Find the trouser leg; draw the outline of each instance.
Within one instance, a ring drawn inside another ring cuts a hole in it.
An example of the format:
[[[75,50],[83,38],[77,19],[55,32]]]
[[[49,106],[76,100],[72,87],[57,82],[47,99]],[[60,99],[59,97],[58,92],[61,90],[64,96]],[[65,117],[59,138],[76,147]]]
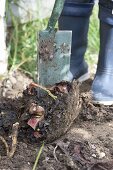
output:
[[[84,59],[84,55],[87,47],[87,38],[89,26],[89,19],[92,12],[93,7],[94,3],[94,0],[66,0],[61,16],[59,19],[59,29],[62,30],[72,30],[72,45],[71,54],[70,73],[71,73],[68,78],[69,80],[76,79],[81,79],[82,81],[88,78],[88,66]]]

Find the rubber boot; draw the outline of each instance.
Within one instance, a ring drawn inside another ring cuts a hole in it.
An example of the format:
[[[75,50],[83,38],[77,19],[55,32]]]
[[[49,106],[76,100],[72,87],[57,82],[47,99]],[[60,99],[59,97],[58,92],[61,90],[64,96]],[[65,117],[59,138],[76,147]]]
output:
[[[99,6],[99,10],[100,28],[100,49],[98,62],[97,71],[92,85],[92,89],[93,101],[96,103],[107,105],[109,105],[113,104],[113,16],[112,12],[113,6],[113,2],[109,0],[100,0]]]
[[[71,81],[74,79],[78,79],[79,81],[83,81],[89,78],[88,70],[88,66],[84,59],[84,55],[86,51],[87,45],[87,39],[89,24],[89,18],[92,12],[94,1],[92,0],[66,0],[61,16],[59,19],[59,29],[62,30],[72,30],[72,44],[71,55],[70,68],[70,72],[66,80]]]

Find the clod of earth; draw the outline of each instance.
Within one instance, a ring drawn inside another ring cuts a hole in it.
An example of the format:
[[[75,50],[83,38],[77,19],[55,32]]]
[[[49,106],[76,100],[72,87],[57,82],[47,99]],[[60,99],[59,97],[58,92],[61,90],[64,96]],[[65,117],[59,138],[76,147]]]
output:
[[[4,123],[4,118],[5,116],[5,121],[9,122],[6,127],[9,133],[11,133],[10,130],[17,121],[19,125],[16,132],[16,137],[12,137],[12,144],[11,144],[13,149],[10,156],[8,157],[12,157],[16,149],[17,139],[18,134],[20,129],[25,128],[28,134],[29,129],[33,129],[29,133],[29,137],[31,134],[31,139],[33,136],[38,140],[46,140],[46,142],[51,142],[57,139],[64,134],[65,134],[72,124],[78,115],[81,107],[81,101],[79,98],[79,86],[78,82],[75,81],[71,83],[67,82],[64,82],[58,83],[51,87],[46,88],[41,86],[34,83],[31,83],[27,88],[27,89],[23,91],[23,95],[20,97],[13,99],[4,100],[7,102],[2,101],[1,105],[1,109],[3,112],[3,114],[1,118],[1,126],[5,128],[6,125]],[[7,110],[12,110],[12,116],[16,118],[14,119],[11,118],[11,114],[6,114],[4,109],[7,105],[9,107],[6,107],[7,112],[9,111]],[[45,92],[44,94],[38,93],[39,88]]]
[[[50,142],[58,138],[62,135],[66,133],[66,132],[70,127],[73,122],[78,115],[81,107],[81,103],[79,99],[79,84],[75,81],[72,83],[64,82],[58,83],[51,87],[46,88],[41,86],[34,83],[31,83],[27,89],[23,91],[23,95],[21,99],[21,104],[22,108],[19,108],[19,112],[21,113],[20,118],[20,124],[25,127],[25,126],[29,125],[34,131],[33,133],[36,138],[39,138],[44,139],[48,142]],[[37,92],[40,88],[45,92],[42,96],[42,94]]]
[[[74,81],[73,83],[64,82],[58,83],[51,87],[46,88],[46,92],[47,92],[45,95],[40,95],[42,94],[37,95],[36,92],[38,85],[34,84],[30,85],[24,93],[26,95],[23,95],[25,101],[25,97],[29,98],[29,102],[31,99],[31,103],[29,103],[29,108],[28,113],[29,111],[30,118],[27,123],[27,124],[35,130],[34,135],[34,136],[38,138],[42,138],[46,139],[46,141],[50,142],[58,138],[62,135],[65,134],[75,119],[78,115],[81,107],[81,104],[79,98],[79,85],[78,83]],[[48,94],[48,90],[53,95],[57,97],[55,100],[49,95]],[[27,110],[27,108],[24,109]],[[34,95],[33,93],[34,90]]]

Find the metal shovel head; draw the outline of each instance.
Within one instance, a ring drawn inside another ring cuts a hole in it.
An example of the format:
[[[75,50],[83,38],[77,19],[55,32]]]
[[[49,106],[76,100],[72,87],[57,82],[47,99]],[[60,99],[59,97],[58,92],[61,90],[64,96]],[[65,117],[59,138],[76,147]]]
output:
[[[53,84],[58,83],[62,81],[62,80],[66,80],[66,78],[68,75],[70,67],[70,61],[71,49],[72,31],[63,31],[51,32],[50,34],[50,32],[46,30],[44,31],[40,31],[39,34],[39,46],[38,65],[38,83],[44,86],[55,85]]]

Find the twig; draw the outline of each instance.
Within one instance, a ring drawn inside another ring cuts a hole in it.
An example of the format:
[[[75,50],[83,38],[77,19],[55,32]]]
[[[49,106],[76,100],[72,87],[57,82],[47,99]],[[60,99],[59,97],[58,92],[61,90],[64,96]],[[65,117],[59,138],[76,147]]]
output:
[[[32,82],[30,85],[30,87],[36,87],[40,88],[48,93],[50,97],[51,96],[55,101],[57,98],[58,97],[54,95],[50,92],[51,91],[47,89],[47,88],[40,85]]]
[[[99,165],[98,166],[99,168],[103,170],[107,170],[108,169],[103,166]]]
[[[17,142],[18,132],[19,124],[17,121],[14,125],[13,123],[12,132],[12,144],[11,149],[8,155],[10,159],[11,158],[12,158],[16,150]]]
[[[57,158],[56,153],[56,149],[59,147],[63,153],[64,153],[66,157],[65,158],[67,163],[72,169],[76,169],[76,165],[73,161],[68,153],[65,149],[65,148],[62,147],[60,143],[58,143],[54,149],[53,153],[54,157],[58,163],[64,165],[65,163],[60,162]]]
[[[44,147],[44,141],[39,151],[37,156],[32,170],[36,170],[37,165],[40,157],[43,149]]]
[[[5,139],[1,136],[0,135],[0,139],[3,143],[5,145],[7,156],[9,155],[9,147]]]
[[[55,159],[58,163],[62,163],[57,159],[56,152],[56,151],[58,147],[58,145],[56,145],[53,152],[53,155]]]

